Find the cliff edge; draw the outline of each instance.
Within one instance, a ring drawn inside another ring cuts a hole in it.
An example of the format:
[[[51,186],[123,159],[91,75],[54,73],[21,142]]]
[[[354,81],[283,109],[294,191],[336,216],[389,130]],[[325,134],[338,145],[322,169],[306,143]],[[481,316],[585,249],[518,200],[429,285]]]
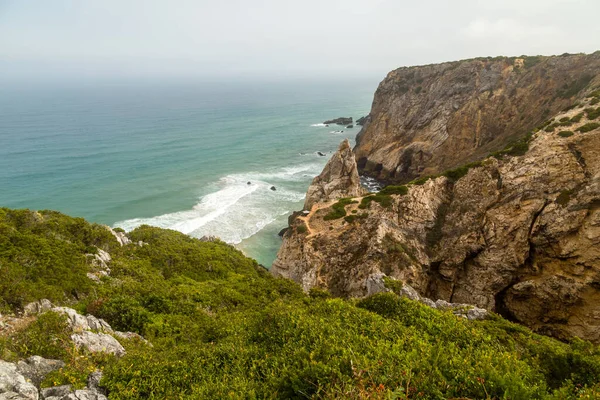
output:
[[[293,219],[273,267],[273,273],[299,281],[306,290],[316,287],[325,288],[339,297],[368,295],[367,282],[374,276],[384,275],[410,284],[421,296],[456,303],[465,303],[495,311],[538,332],[564,339],[577,336],[600,344],[600,104],[600,79],[596,78],[570,109],[545,122],[540,130],[481,161],[401,186],[389,186],[379,193],[316,204],[307,216]]]
[[[590,55],[583,54],[554,56],[482,58],[431,65],[400,68],[389,73],[377,88],[369,117],[358,135],[355,150],[359,172],[389,183],[405,183],[419,177],[438,173],[456,166],[481,159],[491,152],[503,147],[516,138],[525,134],[573,103],[600,73],[600,51]]]

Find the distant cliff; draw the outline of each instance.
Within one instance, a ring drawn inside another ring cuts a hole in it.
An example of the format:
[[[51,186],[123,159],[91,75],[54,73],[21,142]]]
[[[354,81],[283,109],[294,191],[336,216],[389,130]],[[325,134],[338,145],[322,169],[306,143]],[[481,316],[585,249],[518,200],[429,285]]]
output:
[[[600,68],[595,57],[572,56],[544,59],[542,65],[572,64],[586,59],[590,64],[578,64],[578,70],[597,74],[595,79],[585,79],[587,88],[569,101],[575,106],[546,120],[540,129],[500,150],[481,161],[464,165],[406,185],[387,186],[381,193],[313,204],[309,215],[293,219],[272,270],[274,274],[296,279],[306,290],[316,287],[326,288],[339,297],[369,295],[369,282],[383,275],[409,283],[421,296],[457,303],[466,303],[492,310],[542,333],[565,339],[576,336],[600,343],[600,103]],[[379,130],[387,117],[390,126],[423,119],[458,131],[462,140],[451,140],[449,135],[435,136],[443,131],[425,127],[419,132],[429,132],[427,145],[431,150],[436,140],[445,137],[435,154],[449,142],[471,144],[422,161],[428,166],[422,171],[436,171],[444,166],[475,155],[478,143],[485,149],[499,137],[490,125],[504,123],[523,127],[537,120],[523,102],[522,110],[514,109],[514,116],[494,121],[482,115],[491,103],[483,101],[480,124],[470,126],[469,113],[461,114],[462,107],[475,107],[477,96],[467,99],[455,109],[453,96],[432,101],[432,114],[415,103],[416,111],[406,104],[408,97],[415,99],[418,93],[402,98],[396,90],[385,118],[379,102],[394,78],[410,70],[391,73],[378,90],[371,122],[360,141],[357,157],[368,143],[383,145],[371,154],[383,157],[389,150],[390,159],[424,143],[413,137],[413,142],[391,142],[390,131]],[[502,66],[505,76],[502,86],[518,73],[504,61],[475,61],[457,64],[457,69],[491,65],[491,73]],[[547,100],[544,107],[567,107],[568,97]],[[442,80],[435,84],[423,79],[423,89],[445,91]],[[482,87],[483,78],[476,74],[463,87]],[[541,107],[540,92],[522,96],[532,99],[532,108]],[[422,68],[449,72],[450,64]],[[497,90],[484,96],[501,96]],[[524,75],[533,80],[534,74],[524,71]],[[498,100],[508,108],[510,100]],[[422,78],[415,71],[414,82]],[[543,74],[536,70],[537,81]]]
[[[421,176],[438,173],[458,165],[477,160],[530,131],[571,104],[600,73],[600,51],[590,55],[569,55],[546,57],[511,57],[485,58],[414,67],[404,67],[390,72],[377,89],[369,117],[357,137],[355,152],[360,172],[388,182],[404,183]]]

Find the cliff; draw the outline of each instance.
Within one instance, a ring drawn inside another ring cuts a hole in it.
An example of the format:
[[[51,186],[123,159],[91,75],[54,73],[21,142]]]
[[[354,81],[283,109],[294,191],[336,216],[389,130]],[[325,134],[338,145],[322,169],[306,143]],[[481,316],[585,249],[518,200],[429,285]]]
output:
[[[308,189],[304,205],[304,210],[310,210],[315,203],[337,199],[343,197],[364,195],[366,191],[361,187],[356,162],[349,143],[346,138],[340,145],[338,150],[330,159],[319,176],[315,177]]]
[[[576,336],[600,343],[600,106],[600,91],[587,91],[577,99],[578,106],[560,113],[545,123],[543,129],[481,161],[403,186],[389,186],[378,194],[316,205],[308,216],[292,221],[272,270],[274,274],[295,279],[307,290],[316,287],[324,288],[341,297],[368,295],[368,281],[381,274],[410,284],[421,296],[458,303],[466,303],[492,310],[542,333],[564,339]],[[388,119],[402,119],[393,113]],[[600,85],[597,78],[591,86]]]
[[[389,73],[377,88],[369,117],[358,135],[355,150],[360,172],[390,183],[404,183],[421,176],[435,174],[456,166],[481,159],[490,152],[503,147],[512,140],[530,131],[547,119],[572,104],[600,73],[600,51],[590,55],[581,54],[546,57],[485,58],[398,69]]]

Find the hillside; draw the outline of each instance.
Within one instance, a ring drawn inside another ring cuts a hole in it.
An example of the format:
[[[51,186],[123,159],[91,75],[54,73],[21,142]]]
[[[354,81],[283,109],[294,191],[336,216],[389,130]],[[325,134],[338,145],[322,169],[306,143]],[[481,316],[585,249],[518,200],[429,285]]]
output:
[[[519,138],[562,110],[573,105],[583,92],[600,84],[600,51],[590,55],[583,54],[555,56],[481,58],[415,67],[404,67],[390,72],[377,88],[369,117],[357,137],[355,151],[359,172],[392,183],[405,183],[422,176],[437,174],[460,165],[479,160],[488,154],[504,147],[511,141]]]
[[[369,295],[383,277],[390,277],[410,285],[422,296],[430,299],[469,304],[497,312],[538,332],[566,340],[577,336],[600,344],[600,289],[600,105],[600,86],[580,94],[575,105],[551,118],[525,137],[479,162],[470,163],[434,176],[421,178],[401,186],[388,186],[375,195],[355,196],[356,187],[348,186],[344,200],[326,198],[315,202],[307,215],[293,219],[272,269],[275,275],[291,278],[302,284],[304,289],[324,288],[341,297]],[[343,161],[347,165],[355,161],[351,154]],[[313,185],[328,185],[321,177]],[[336,182],[344,182],[343,178],[335,177]],[[311,187],[308,192],[319,192]]]
[[[0,376],[0,397],[14,399],[35,398],[22,393],[26,383],[10,385],[10,378],[18,371],[26,375],[36,365],[49,365],[50,371],[34,378],[42,397],[94,385],[94,399],[107,394],[109,399],[185,398],[196,399],[251,398],[427,399],[466,398],[557,399],[592,398],[600,393],[600,349],[580,340],[568,344],[544,337],[492,314],[487,320],[472,321],[430,308],[388,291],[359,301],[330,298],[326,292],[315,290],[306,295],[298,284],[282,279],[277,279],[235,249],[218,241],[200,241],[176,232],[143,226],[127,235],[54,212],[0,209],[0,359],[0,370],[10,370],[12,375]],[[88,328],[87,336],[112,334],[123,347],[122,351],[106,354],[102,348],[89,351],[72,344],[69,325]],[[89,316],[85,319],[71,311],[69,319],[45,302],[27,306],[27,302],[45,298]],[[78,399],[92,389],[54,398]],[[62,360],[50,362],[34,358],[12,364],[33,355]],[[127,335],[116,335],[116,329],[134,332]]]

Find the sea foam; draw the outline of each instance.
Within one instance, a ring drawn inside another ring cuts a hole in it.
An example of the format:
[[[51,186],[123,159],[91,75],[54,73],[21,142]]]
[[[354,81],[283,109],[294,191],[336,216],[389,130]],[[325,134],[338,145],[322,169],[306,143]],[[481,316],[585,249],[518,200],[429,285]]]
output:
[[[149,218],[136,218],[118,222],[113,225],[129,231],[143,224],[176,230],[194,237],[215,236],[231,244],[237,244],[258,232],[281,216],[289,213],[298,207],[299,203],[304,197],[304,192],[292,188],[294,182],[303,182],[319,173],[321,166],[317,164],[298,165],[273,171],[234,174],[223,177],[215,184],[216,190],[201,197],[198,202],[189,210],[180,211]]]

